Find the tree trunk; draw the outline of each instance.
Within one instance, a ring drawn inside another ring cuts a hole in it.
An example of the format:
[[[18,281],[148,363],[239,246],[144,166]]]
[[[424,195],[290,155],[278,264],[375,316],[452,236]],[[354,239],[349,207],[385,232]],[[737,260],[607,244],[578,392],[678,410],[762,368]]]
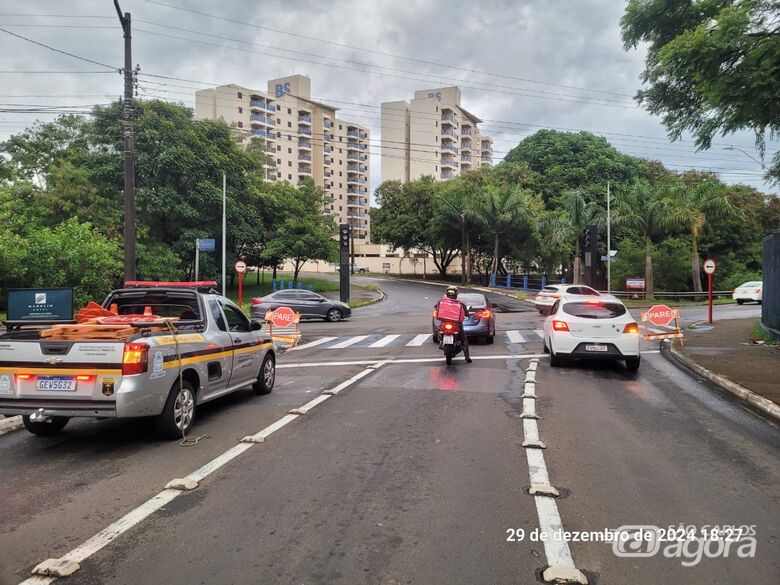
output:
[[[491,280],[495,281],[497,274],[498,265],[499,243],[499,237],[500,236],[496,235],[494,241],[493,257],[492,261],[491,270]]]
[[[646,297],[649,299],[653,299],[654,293],[653,270],[651,250],[651,243],[648,237],[646,239],[646,266],[645,270],[646,290]]]
[[[303,264],[303,262],[296,260],[294,263],[294,268],[293,283],[297,283],[300,270]]]
[[[275,280],[277,279],[277,264],[274,264],[273,269],[272,275],[272,279]]]
[[[702,291],[701,277],[700,260],[698,250],[697,235],[692,235],[692,245],[691,266],[693,286],[694,292],[701,293]]]

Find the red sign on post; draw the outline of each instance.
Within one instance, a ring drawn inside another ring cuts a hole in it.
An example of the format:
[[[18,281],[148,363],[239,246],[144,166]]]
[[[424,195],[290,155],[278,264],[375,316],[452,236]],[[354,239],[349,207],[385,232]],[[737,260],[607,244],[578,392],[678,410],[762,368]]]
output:
[[[238,275],[238,303],[239,307],[243,309],[242,286],[242,278],[247,269],[247,265],[243,260],[239,260],[234,263],[234,268]]]
[[[270,320],[273,326],[280,328],[290,327],[294,323],[295,317],[295,313],[290,307],[278,307],[272,314]]]
[[[674,318],[675,314],[672,309],[665,305],[654,305],[646,313],[648,321],[657,326],[667,326]]]

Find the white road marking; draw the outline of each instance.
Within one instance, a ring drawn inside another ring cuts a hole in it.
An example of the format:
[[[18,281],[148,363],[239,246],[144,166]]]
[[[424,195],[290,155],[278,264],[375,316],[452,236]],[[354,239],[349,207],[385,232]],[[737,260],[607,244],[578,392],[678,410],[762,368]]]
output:
[[[358,365],[366,365],[386,363],[387,365],[413,363],[420,363],[443,362],[445,357],[420,358],[406,358],[377,360],[329,361],[297,363],[281,364],[277,365],[277,369],[292,369],[304,367],[324,367]],[[549,356],[544,354],[527,353],[529,354],[509,354],[499,355],[477,356],[472,355],[472,360],[494,360],[544,358]],[[463,357],[456,357],[455,361],[464,361]]]
[[[535,329],[534,332],[542,339],[544,339],[544,331],[541,329]]]
[[[510,330],[506,332],[508,337],[511,343],[526,343],[526,341],[522,334],[517,330]]]
[[[556,534],[560,535],[563,531],[562,521],[554,498],[546,495],[534,495],[540,530],[547,535],[543,543],[548,566],[566,568],[574,572],[578,572],[574,563],[568,543],[562,539],[556,539]],[[534,448],[526,448],[525,450],[529,471],[529,478],[531,485],[552,485],[547,470],[543,450]],[[523,419],[524,438],[526,442],[539,441],[538,425],[536,419]],[[536,402],[531,399],[524,399],[524,411],[527,407],[526,402]],[[528,393],[528,382],[525,386]]]
[[[294,347],[291,351],[306,349],[320,345],[337,339],[337,337],[326,337],[313,341]]]
[[[177,489],[165,489],[61,557],[78,563],[82,562],[102,549],[158,510],[185,492]],[[185,479],[192,479],[199,482],[246,451],[260,443],[239,443],[188,475]],[[258,432],[253,436],[265,438],[303,415],[288,414]],[[331,392],[339,391],[352,384],[382,366],[384,362],[373,363],[373,365],[357,375],[333,388]],[[19,585],[48,585],[57,579],[55,577],[32,576]],[[329,394],[322,394],[300,407],[304,411],[308,411],[330,398]]]
[[[370,348],[379,348],[384,347],[391,343],[401,336],[397,334],[395,335],[387,335],[373,343],[368,346]]]
[[[525,382],[534,382],[535,384],[536,378],[536,371],[535,369],[531,370],[529,369],[526,373]]]
[[[407,347],[414,347],[421,346],[425,343],[431,338],[431,334],[419,334],[414,337],[411,341],[406,344]]]
[[[368,338],[368,335],[362,335],[360,336],[354,336],[346,339],[346,340],[328,347],[327,349],[333,350],[334,349],[343,349],[353,345],[362,341]]]

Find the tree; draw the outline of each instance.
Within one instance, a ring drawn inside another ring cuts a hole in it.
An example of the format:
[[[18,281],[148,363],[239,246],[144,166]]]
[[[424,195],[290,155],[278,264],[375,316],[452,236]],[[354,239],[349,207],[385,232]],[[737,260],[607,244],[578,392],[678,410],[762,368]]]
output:
[[[290,260],[294,266],[293,280],[297,282],[300,270],[306,261],[316,259],[335,261],[338,255],[338,243],[334,238],[338,232],[333,217],[322,213],[325,197],[323,190],[315,185],[309,177],[298,189],[288,187],[290,197],[285,202],[286,208],[277,222],[278,226],[272,240],[268,242],[264,253],[269,257]]]
[[[679,139],[684,132],[691,131],[699,148],[709,148],[716,133],[726,134],[745,129],[754,131],[757,146],[763,157],[766,132],[772,137],[780,135],[780,23],[777,2],[772,0],[630,0],[621,19],[622,34],[625,50],[636,48],[640,42],[649,44],[642,81],[648,88],[638,91],[637,98],[653,114],[661,115],[672,139]],[[768,176],[780,182],[780,150],[774,157]]]
[[[705,178],[692,185],[688,185],[681,180],[677,180],[664,186],[665,190],[673,200],[674,204],[671,210],[672,220],[690,231],[691,241],[691,275],[694,292],[702,292],[700,261],[698,243],[703,231],[709,222],[716,218],[720,218],[737,212],[729,203],[725,186],[715,179]]]
[[[570,250],[572,242],[574,245],[574,284],[581,283],[581,237],[587,225],[593,222],[601,211],[594,202],[587,203],[581,190],[576,189],[564,192],[560,199],[562,205],[559,213],[548,216],[546,226],[548,230],[548,235],[552,244],[561,246],[566,245]]]
[[[613,220],[617,226],[624,225],[635,229],[644,241],[646,293],[648,298],[652,299],[654,294],[653,268],[652,253],[654,239],[666,233],[675,223],[672,201],[657,188],[652,186],[647,181],[639,179],[635,182],[624,196],[617,200],[616,211]]]
[[[480,221],[484,230],[490,234],[493,244],[491,270],[491,280],[495,282],[501,257],[501,244],[517,233],[524,230],[535,214],[532,195],[529,191],[517,186],[507,184],[487,185],[474,203],[472,210],[474,214]]]

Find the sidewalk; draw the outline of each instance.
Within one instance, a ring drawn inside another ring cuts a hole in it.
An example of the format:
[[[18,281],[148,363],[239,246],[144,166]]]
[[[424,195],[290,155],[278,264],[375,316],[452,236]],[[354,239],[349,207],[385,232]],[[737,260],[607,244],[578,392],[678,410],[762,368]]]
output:
[[[754,319],[734,319],[716,322],[713,330],[686,329],[683,347],[675,345],[673,354],[678,352],[700,366],[715,374],[739,385],[760,396],[780,405],[780,349],[771,346],[751,344],[749,340],[755,321]]]

